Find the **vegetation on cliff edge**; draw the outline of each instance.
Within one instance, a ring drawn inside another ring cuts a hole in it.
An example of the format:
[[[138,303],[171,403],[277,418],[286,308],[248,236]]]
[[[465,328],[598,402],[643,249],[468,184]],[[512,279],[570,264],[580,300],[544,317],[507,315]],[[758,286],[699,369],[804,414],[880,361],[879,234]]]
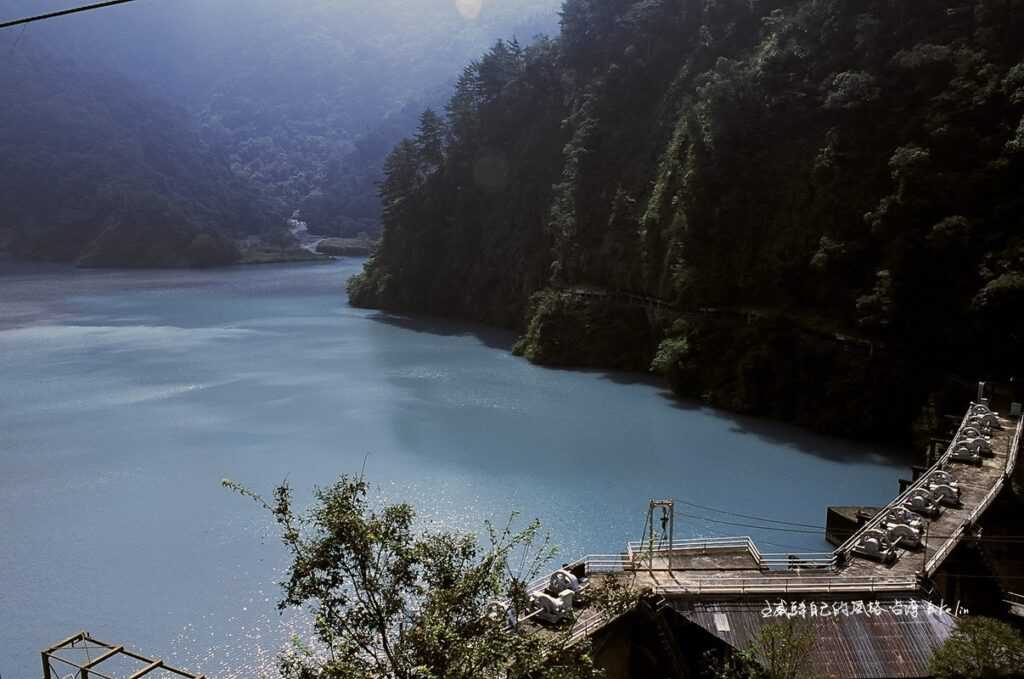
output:
[[[769,414],[840,433],[871,434],[906,426],[929,401],[939,407],[949,385],[1020,373],[1017,345],[1024,334],[1024,195],[1020,190],[1024,157],[1024,4],[1019,0],[888,2],[880,0],[565,0],[559,38],[524,47],[501,41],[463,72],[444,116],[425,114],[418,136],[398,145],[387,161],[382,189],[385,230],[380,250],[349,287],[353,304],[467,317],[524,330],[523,354],[569,365],[618,366],[623,355],[639,354],[668,376],[675,390],[742,411]],[[634,332],[605,332],[622,308],[587,298],[549,295],[583,286],[613,293],[627,291],[662,301],[627,320]],[[530,304],[538,292],[550,303]]]

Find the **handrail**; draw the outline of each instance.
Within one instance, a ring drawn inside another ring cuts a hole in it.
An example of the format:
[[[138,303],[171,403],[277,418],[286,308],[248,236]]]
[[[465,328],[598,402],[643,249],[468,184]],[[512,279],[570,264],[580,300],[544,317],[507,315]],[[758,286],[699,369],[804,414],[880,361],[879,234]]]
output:
[[[631,541],[627,543],[627,551],[636,555],[696,550],[705,551],[736,549],[744,549],[750,554],[759,568],[784,567],[803,565],[808,567],[819,566],[834,566],[837,560],[834,552],[815,552],[801,553],[797,552],[761,553],[752,538],[748,536],[724,537],[683,539],[674,540],[670,545],[666,543],[658,544],[652,548],[646,543],[639,541]]]
[[[665,585],[658,586],[653,589],[662,594],[699,594],[708,593],[731,594],[756,593],[813,593],[852,592],[881,592],[910,591],[918,589],[917,579],[913,577],[885,578],[874,576],[850,577],[818,576],[805,576],[797,578],[775,577],[745,578],[699,578],[693,583]]]
[[[1019,447],[1022,429],[1022,425],[1024,425],[1024,415],[1018,421],[1017,428],[1008,453],[1008,458],[1006,468],[1006,475],[1008,479],[1012,477],[1019,452]]]
[[[874,516],[866,522],[835,550],[836,555],[842,554],[848,555],[859,541],[863,534],[869,530],[876,529],[884,518],[888,511],[898,506],[914,492],[918,490],[926,483],[929,476],[935,471],[941,468],[947,461],[961,433],[966,426],[971,414],[974,405],[973,401],[968,408],[946,450],[924,474],[886,505]]]
[[[795,555],[791,557],[770,559],[763,559],[760,564],[762,568],[782,567],[788,569],[810,568],[831,567],[836,565],[837,561],[837,557],[831,554],[826,558],[809,558],[799,557]]]
[[[627,552],[633,559],[647,555],[652,558],[655,554],[668,552],[691,551],[691,550],[705,552],[710,550],[739,549],[745,550],[752,555],[754,559],[759,561],[760,554],[749,536],[739,537],[718,537],[679,539],[673,540],[671,544],[659,543],[655,546],[646,541],[627,541]]]
[[[567,642],[567,646],[572,646],[598,629],[604,626],[609,621],[609,616],[603,612],[599,612],[589,618],[588,617],[583,626],[575,626],[571,633]]]
[[[567,564],[562,568],[569,569],[583,564],[587,572],[621,572],[630,562],[625,554],[588,554]],[[544,590],[548,585],[551,577],[556,571],[552,571],[548,574],[539,577],[527,583],[526,588],[527,594]]]
[[[762,555],[760,551],[754,542],[751,538],[747,537],[746,539],[749,545],[751,553],[757,561],[759,564],[762,559]]]
[[[930,577],[949,554],[959,543],[965,531],[967,523],[965,522],[959,525],[949,536],[927,562],[924,571],[926,576]]]
[[[584,567],[586,574],[611,573],[642,569],[641,557],[680,551],[747,550],[762,571],[781,568],[807,570],[807,574],[788,576],[781,573],[747,577],[700,577],[683,584],[654,584],[653,591],[663,594],[740,593],[774,593],[883,592],[913,591],[919,587],[918,575],[899,577],[859,576],[836,576],[833,572],[841,555],[848,554],[866,531],[877,528],[888,510],[901,505],[911,494],[925,485],[931,473],[946,464],[970,417],[975,404],[971,403],[945,451],[923,475],[897,496],[834,551],[801,553],[771,552],[761,553],[750,536],[676,539],[671,542],[652,545],[647,541],[630,541],[626,543],[626,552],[615,554],[589,554],[568,564],[564,568]],[[969,526],[988,508],[1014,470],[1024,427],[1024,415],[1019,419],[1007,456],[1004,472],[964,522],[959,525],[925,565],[924,573],[929,576],[960,541]],[[571,643],[587,635],[594,624],[603,624],[598,616],[591,616],[581,630],[573,630]],[[531,593],[545,589],[550,581],[550,574],[527,584],[527,591]],[[813,570],[827,566],[830,572],[817,574]]]
[[[981,501],[977,505],[968,517],[966,521],[967,524],[973,524],[980,514],[987,509],[998,493],[1004,487],[1004,478],[1000,477]]]
[[[670,545],[660,541],[654,548],[648,547],[648,541],[630,541],[626,544],[631,550],[644,551],[662,551],[695,548],[708,548],[749,547],[752,542],[750,536],[741,536],[737,537],[719,537],[676,539]]]
[[[1006,467],[1003,475],[997,479],[993,485],[964,521],[960,524],[926,564],[925,569],[926,575],[931,576],[942,562],[960,541],[968,526],[973,525],[977,519],[991,504],[1003,488],[1006,482],[1010,477],[1018,451],[1019,442],[1024,416],[1018,422],[1014,436],[1007,454]]]

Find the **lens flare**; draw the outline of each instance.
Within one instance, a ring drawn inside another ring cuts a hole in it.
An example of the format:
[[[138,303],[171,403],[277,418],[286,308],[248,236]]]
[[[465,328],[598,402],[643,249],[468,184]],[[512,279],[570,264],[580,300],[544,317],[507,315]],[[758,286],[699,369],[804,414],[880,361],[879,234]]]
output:
[[[481,13],[483,0],[455,0],[455,6],[459,13],[467,20],[476,20]]]

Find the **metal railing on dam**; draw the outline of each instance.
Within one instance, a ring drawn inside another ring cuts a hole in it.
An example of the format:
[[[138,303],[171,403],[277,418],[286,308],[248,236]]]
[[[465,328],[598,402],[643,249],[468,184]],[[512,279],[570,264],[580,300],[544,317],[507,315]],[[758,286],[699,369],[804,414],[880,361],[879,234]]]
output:
[[[628,541],[624,551],[616,554],[590,554],[565,565],[564,569],[583,575],[591,584],[610,578],[628,578],[630,586],[661,597],[701,597],[769,595],[841,595],[921,594],[923,582],[932,577],[955,548],[966,538],[1009,481],[1016,465],[1024,418],[999,418],[987,441],[991,454],[970,464],[958,464],[953,451],[976,420],[977,404],[972,403],[956,430],[949,445],[933,465],[833,552],[813,553],[762,553],[749,536],[702,538],[667,541]],[[960,501],[928,519],[918,551],[899,548],[893,561],[874,560],[858,554],[855,548],[864,536],[880,530],[888,511],[904,507],[913,493],[925,490],[934,473],[955,474]],[[576,614],[572,637],[584,638],[608,622],[605,614],[585,608]],[[550,575],[528,583],[529,593],[543,592],[549,585]]]

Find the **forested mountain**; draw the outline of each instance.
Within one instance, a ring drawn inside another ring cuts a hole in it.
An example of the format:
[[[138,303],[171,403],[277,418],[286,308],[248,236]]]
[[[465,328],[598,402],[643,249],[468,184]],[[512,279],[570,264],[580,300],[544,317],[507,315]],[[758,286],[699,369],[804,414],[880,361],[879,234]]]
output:
[[[0,203],[0,248],[6,242],[12,252],[26,258],[71,261],[93,266],[167,266],[228,264],[239,257],[233,239],[272,228],[284,220],[248,183],[233,173],[225,157],[204,143],[187,112],[120,77],[87,71],[42,49],[31,39],[25,39],[7,53],[0,75]]]
[[[557,30],[557,0],[377,0],[175,0],[171,2],[140,2],[28,26],[25,35],[88,70],[119,73],[190,112],[205,144],[222,150],[234,173],[257,188],[276,213],[290,214],[298,208],[314,232],[344,235],[380,230],[376,185],[384,157],[394,143],[415,128],[416,113],[425,105],[446,100],[454,74],[497,37],[515,34],[527,39],[538,33]],[[0,18],[27,15],[67,6],[63,0],[7,0],[0,9]],[[11,46],[21,28],[0,35],[0,50]],[[407,108],[410,102],[418,102],[411,114]]]
[[[528,47],[501,41],[464,72],[443,115],[425,114],[418,135],[395,147],[386,164],[384,236],[380,252],[349,285],[354,304],[461,316],[521,329],[520,352],[541,363],[656,370],[668,376],[675,390],[736,410],[773,415],[837,433],[887,435],[933,409],[960,382],[1021,374],[1020,343],[1024,336],[1024,40],[1024,3],[1019,0],[755,0],[565,0],[559,38]]]
[[[347,236],[354,236],[361,232],[379,236],[381,227],[381,203],[378,189],[385,160],[395,143],[415,131],[420,112],[426,107],[443,105],[450,93],[450,84],[446,83],[420,98],[413,99],[396,112],[389,114],[373,129],[358,136],[339,153],[329,154],[314,188],[303,196],[299,209],[302,219],[309,223],[314,232]]]

